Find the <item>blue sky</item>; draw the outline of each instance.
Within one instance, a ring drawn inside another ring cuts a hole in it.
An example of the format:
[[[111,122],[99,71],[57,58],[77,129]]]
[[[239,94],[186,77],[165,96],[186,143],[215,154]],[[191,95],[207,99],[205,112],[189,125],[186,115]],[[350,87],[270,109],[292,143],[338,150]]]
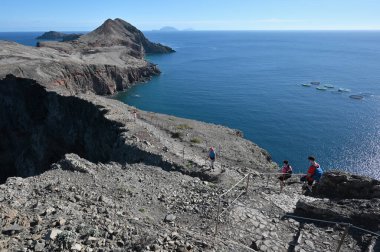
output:
[[[45,31],[49,30],[68,31],[86,31],[94,29],[106,19],[119,17],[131,23],[140,29],[145,30],[158,29],[163,26],[173,26],[180,29],[193,28],[197,30],[357,30],[380,29],[380,0],[190,0],[186,1],[174,0],[110,0],[104,1],[92,0],[1,0],[0,31]]]

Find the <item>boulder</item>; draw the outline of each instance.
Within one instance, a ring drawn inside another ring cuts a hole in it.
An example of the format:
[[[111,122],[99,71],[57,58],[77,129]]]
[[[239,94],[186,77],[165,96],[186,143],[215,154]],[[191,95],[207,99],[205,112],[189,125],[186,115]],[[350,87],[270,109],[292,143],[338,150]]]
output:
[[[374,199],[370,200],[362,199],[355,199],[331,200],[322,200],[308,201],[304,199],[301,199],[297,202],[295,214],[301,215],[312,218],[332,220],[333,221],[351,223],[368,229],[372,229],[376,231],[380,229],[380,199]]]
[[[176,218],[177,217],[173,214],[168,214],[169,215],[166,215],[164,220],[166,221],[164,222],[174,222]]]
[[[51,229],[51,231],[50,229],[46,235],[45,239],[48,240],[55,240],[57,238],[58,234],[62,233],[62,231],[58,229]]]
[[[365,199],[380,198],[380,181],[373,179],[368,177],[355,175],[339,171],[330,171],[325,173],[324,173],[323,177],[318,185],[316,192],[316,196],[332,198],[341,199]]]
[[[75,171],[85,173],[90,173],[92,172],[91,167],[93,164],[85,159],[81,158],[77,155],[72,153],[68,154],[65,154],[64,159],[63,159],[58,162],[54,164],[53,168],[59,168],[65,170]]]

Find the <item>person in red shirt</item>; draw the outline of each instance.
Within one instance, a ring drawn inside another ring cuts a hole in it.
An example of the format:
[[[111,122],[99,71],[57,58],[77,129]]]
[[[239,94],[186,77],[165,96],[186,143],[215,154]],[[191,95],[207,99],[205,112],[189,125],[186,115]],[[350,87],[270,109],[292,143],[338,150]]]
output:
[[[311,193],[314,181],[319,182],[320,179],[323,173],[323,171],[320,166],[316,161],[315,157],[311,156],[309,156],[308,159],[310,163],[310,167],[308,168],[307,175],[302,177],[301,176],[301,181],[307,182],[307,187]]]

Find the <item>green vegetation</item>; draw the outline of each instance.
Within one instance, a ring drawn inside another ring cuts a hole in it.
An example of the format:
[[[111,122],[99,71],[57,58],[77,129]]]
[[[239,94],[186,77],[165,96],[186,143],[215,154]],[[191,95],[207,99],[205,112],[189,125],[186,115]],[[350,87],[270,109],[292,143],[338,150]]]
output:
[[[193,129],[192,128],[192,127],[186,124],[180,124],[176,126],[176,129],[181,130]]]
[[[195,137],[191,139],[190,142],[196,144],[198,144],[202,142],[202,139],[198,138],[199,137]]]
[[[196,163],[191,160],[187,160],[186,165],[185,163],[186,168],[191,169],[189,168],[194,168],[192,167],[196,166]]]
[[[141,208],[138,210],[142,213],[146,212],[145,211],[145,209]]]

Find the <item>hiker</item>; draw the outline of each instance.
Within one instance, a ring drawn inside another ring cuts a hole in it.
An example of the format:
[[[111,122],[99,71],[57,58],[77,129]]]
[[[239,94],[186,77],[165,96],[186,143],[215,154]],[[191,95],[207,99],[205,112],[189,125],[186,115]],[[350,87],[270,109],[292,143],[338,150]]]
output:
[[[301,181],[306,182],[307,182],[307,188],[311,193],[314,181],[317,183],[319,182],[323,174],[323,171],[319,164],[316,161],[315,157],[311,156],[309,156],[308,159],[310,163],[310,167],[308,169],[307,175],[302,177],[301,176]]]
[[[214,164],[216,157],[216,153],[214,147],[210,147],[209,151],[209,155],[208,155],[211,162],[211,169],[214,170]]]
[[[291,165],[289,165],[289,161],[288,160],[284,160],[283,162],[283,166],[281,170],[281,174],[282,173],[278,178],[280,182],[280,183],[281,193],[282,191],[282,190],[285,185],[285,181],[290,178],[293,171]]]

